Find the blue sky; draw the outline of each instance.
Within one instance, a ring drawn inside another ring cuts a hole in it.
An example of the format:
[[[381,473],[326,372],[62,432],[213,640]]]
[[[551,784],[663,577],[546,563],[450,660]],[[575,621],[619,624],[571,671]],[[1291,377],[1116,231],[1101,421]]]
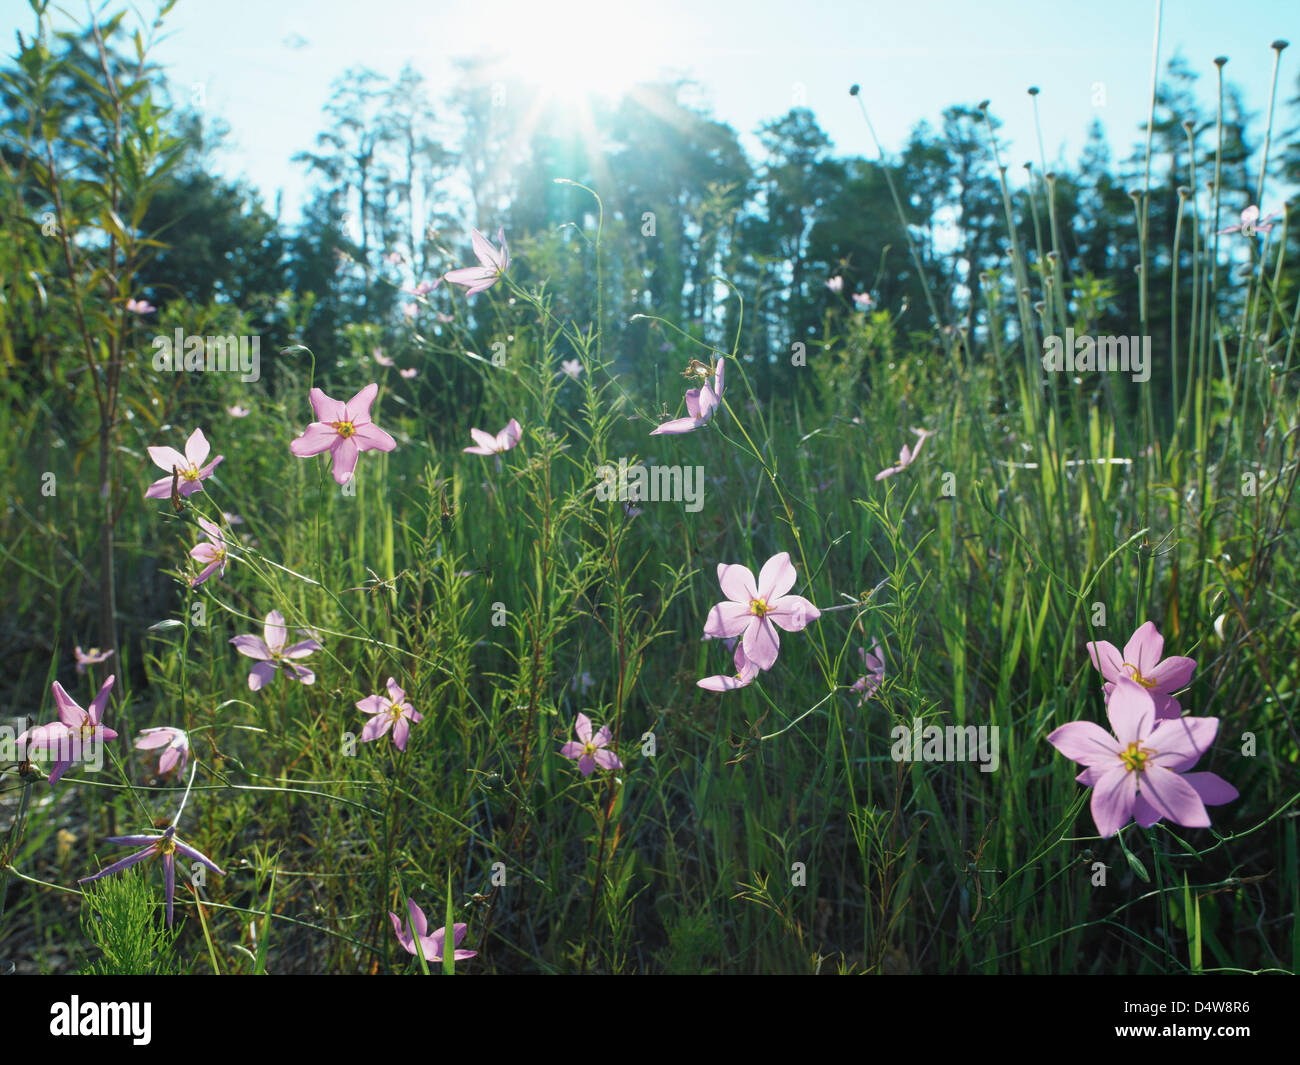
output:
[[[1013,146],[1006,160],[1015,166],[1038,155],[1026,87],[1037,84],[1048,160],[1076,160],[1090,120],[1101,118],[1118,156],[1126,153],[1147,113],[1155,3],[1111,0],[1064,4],[1008,0],[981,3],[917,0],[526,0],[450,4],[443,0],[180,0],[153,55],[169,69],[179,98],[188,99],[200,85],[205,110],[231,126],[231,148],[217,162],[228,176],[242,176],[261,189],[269,207],[283,188],[287,220],[294,220],[305,189],[304,173],[289,158],[312,145],[332,81],[351,65],[395,75],[408,60],[428,78],[435,94],[452,87],[451,58],[491,50],[524,74],[553,81],[563,91],[617,89],[624,82],[668,70],[695,77],[715,114],[739,130],[754,153],[756,126],[800,103],[811,108],[841,154],[872,154],[871,141],[847,86],[857,81],[886,150],[897,149],[918,119],[937,123],[944,106],[989,98]],[[1267,106],[1275,37],[1296,37],[1296,46],[1284,53],[1278,105],[1294,96],[1300,48],[1295,0],[1253,0],[1226,8],[1221,0],[1167,0],[1163,21],[1162,64],[1178,50],[1202,76],[1202,97],[1212,102],[1214,56],[1230,56],[1226,70],[1262,123]],[[34,21],[24,0],[0,0],[0,29],[30,31]]]

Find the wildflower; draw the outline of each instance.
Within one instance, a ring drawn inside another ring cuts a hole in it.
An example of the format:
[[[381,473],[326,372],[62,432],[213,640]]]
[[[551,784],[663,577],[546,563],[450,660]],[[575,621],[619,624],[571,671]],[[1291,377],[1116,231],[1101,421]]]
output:
[[[399,369],[399,375],[404,379],[412,379],[417,376],[418,369],[414,367],[409,368]]]
[[[76,663],[76,673],[84,674],[88,666],[98,664],[106,660],[114,654],[114,650],[102,651],[95,646],[84,652],[78,644],[73,651]]]
[[[158,769],[160,774],[166,774],[172,771],[183,772],[189,753],[188,735],[184,730],[173,727],[157,727],[142,730],[134,745],[135,749],[151,750],[163,747]]]
[[[424,297],[437,288],[443,279],[439,278],[432,281],[422,281],[412,287],[404,287],[403,291],[409,294],[419,297]]]
[[[1122,679],[1132,680],[1147,690],[1154,702],[1158,719],[1177,718],[1183,709],[1172,693],[1188,684],[1196,666],[1196,660],[1181,656],[1171,656],[1162,660],[1163,638],[1152,622],[1148,621],[1137,629],[1126,645],[1122,656],[1115,646],[1106,641],[1088,642],[1087,648],[1093,664],[1106,679],[1103,690],[1108,701],[1117,682]]]
[[[871,309],[874,305],[874,299],[867,293],[853,293],[852,299],[857,310],[864,311]]]
[[[862,677],[851,686],[851,690],[859,694],[858,706],[862,706],[877,692],[885,677],[883,654],[878,641],[873,641],[873,651],[869,652],[864,648],[859,648],[859,653],[867,670],[867,675]]]
[[[208,466],[202,466],[210,451],[210,446],[201,429],[196,428],[186,442],[184,455],[170,447],[148,447],[148,452],[155,465],[166,471],[167,475],[151,484],[145,494],[145,499],[165,499],[170,498],[173,478],[178,476],[178,490],[181,497],[187,497],[202,489],[202,483],[225,458],[219,455]]]
[[[381,347],[375,347],[372,351],[372,357],[375,362],[384,367],[393,367],[395,364],[395,360],[384,355]]]
[[[562,756],[577,761],[579,770],[584,777],[588,777],[596,766],[610,770],[622,769],[622,763],[614,753],[607,749],[612,739],[612,735],[608,726],[602,726],[593,738],[591,720],[581,711],[576,717],[575,732],[579,742],[570,741],[564,744],[560,752]]]
[[[88,877],[81,878],[78,883],[88,883],[121,871],[148,858],[161,856],[163,862],[166,900],[166,922],[168,927],[172,926],[176,863],[177,854],[201,863],[220,875],[226,875],[217,865],[199,851],[176,836],[176,820],[160,835],[136,835],[106,838],[106,842],[121,845],[138,846],[143,848]]]
[[[246,417],[251,413],[250,409],[237,405],[232,405],[225,408],[226,413],[233,418],[242,418]]]
[[[912,428],[911,431],[918,437],[914,451],[905,444],[901,449],[899,455],[899,465],[887,468],[876,475],[875,480],[879,481],[902,471],[914,462],[925,439],[934,433],[928,430]]]
[[[1272,227],[1272,219],[1279,217],[1279,212],[1272,212],[1261,219],[1259,207],[1251,204],[1240,213],[1240,220],[1238,224],[1219,230],[1219,234],[1239,232],[1246,237],[1251,237],[1261,233],[1266,234],[1270,232]]]
[[[583,369],[581,362],[577,359],[570,359],[561,361],[561,371],[575,381],[581,376]]]
[[[20,751],[49,751],[56,760],[48,778],[51,784],[56,783],[73,763],[82,759],[84,750],[88,747],[93,750],[95,744],[118,738],[118,734],[102,723],[103,713],[107,705],[110,691],[115,681],[115,675],[110,675],[103,683],[88,709],[84,709],[71,698],[57,681],[53,683],[52,689],[60,720],[30,729],[18,737],[17,746]]]
[[[498,234],[499,251],[476,229],[472,231],[473,250],[479,261],[480,266],[456,269],[445,273],[444,280],[465,287],[468,295],[474,295],[491,287],[507,272],[511,262],[502,227]]]
[[[481,429],[471,428],[470,433],[476,442],[476,446],[464,448],[465,453],[484,455],[497,455],[518,445],[522,436],[521,424],[513,417],[502,430],[494,437]]]
[[[353,476],[359,452],[374,449],[389,452],[397,446],[394,439],[370,420],[370,409],[378,391],[378,384],[372,383],[366,386],[346,403],[332,399],[319,388],[311,388],[310,401],[317,420],[311,423],[302,435],[291,441],[290,450],[297,457],[308,457],[329,450],[333,457],[332,475],[338,484],[346,484]]]
[[[596,684],[595,680],[591,677],[590,673],[584,670],[580,675],[576,675],[571,679],[570,686],[570,690],[577,693],[581,685],[581,694],[585,695],[588,689]]]
[[[689,417],[673,419],[662,424],[648,435],[666,435],[683,434],[701,428],[712,419],[720,407],[725,377],[725,359],[720,357],[709,381],[710,367],[693,360],[687,373],[705,379],[701,387],[688,390],[685,396]]]
[[[408,319],[413,319],[419,314],[419,305],[413,301],[402,305],[401,309],[404,316]]]
[[[445,925],[431,934],[427,934],[427,920],[422,910],[417,906],[412,898],[408,898],[409,925],[389,910],[389,915],[399,942],[409,954],[415,955],[415,942],[417,938],[426,961],[441,963],[445,940]],[[476,956],[476,951],[457,949],[467,933],[467,924],[456,922],[453,926],[453,937],[454,959],[459,962]],[[415,938],[411,937],[413,927]]]
[[[192,581],[192,588],[205,582],[219,567],[221,575],[224,577],[227,559],[226,543],[219,527],[207,519],[199,517],[198,522],[207,537],[207,542],[201,542],[192,549],[189,555],[204,567]]]
[[[401,751],[405,751],[411,724],[421,722],[423,718],[406,698],[406,693],[397,684],[394,678],[388,677],[387,682],[388,699],[378,695],[372,695],[356,703],[358,709],[365,713],[375,715],[366,724],[361,735],[362,743],[377,740],[392,729],[394,745]]]
[[[130,298],[126,302],[125,307],[128,312],[140,315],[148,314],[157,310],[156,307],[147,302],[147,300]]]
[[[241,654],[259,661],[250,672],[248,679],[249,688],[255,692],[271,681],[277,668],[281,669],[291,678],[309,685],[317,679],[313,671],[292,661],[305,658],[314,651],[324,649],[315,639],[304,640],[285,649],[287,633],[284,617],[274,609],[265,617],[264,638],[248,635],[238,635],[229,640]]]
[[[1091,721],[1070,722],[1053,731],[1046,739],[1063,754],[1086,767],[1076,781],[1093,788],[1091,810],[1098,832],[1104,838],[1115,834],[1132,819],[1146,829],[1162,818],[1187,827],[1209,827],[1210,821],[1205,805],[1220,805],[1238,798],[1237,790],[1212,772],[1187,772],[1210,747],[1218,730],[1218,719],[1190,717],[1158,720],[1152,695],[1137,682],[1121,676],[1106,706],[1113,736]]]
[[[828,279],[825,283],[827,288],[833,293],[837,294],[841,292],[843,287],[843,278],[837,275]]]
[[[736,674],[711,676],[697,681],[698,686],[705,689],[720,692],[725,692],[745,687],[755,679],[760,671],[758,666],[746,656],[743,645],[737,642],[733,660],[736,667]]]
[[[820,610],[805,597],[787,594],[795,582],[796,572],[786,551],[771,557],[764,565],[756,582],[750,570],[742,565],[719,564],[717,573],[722,591],[729,601],[715,605],[708,614],[704,633],[713,638],[743,636],[741,645],[747,658],[760,669],[767,670],[775,663],[779,650],[778,625],[789,632],[800,631],[820,616]]]

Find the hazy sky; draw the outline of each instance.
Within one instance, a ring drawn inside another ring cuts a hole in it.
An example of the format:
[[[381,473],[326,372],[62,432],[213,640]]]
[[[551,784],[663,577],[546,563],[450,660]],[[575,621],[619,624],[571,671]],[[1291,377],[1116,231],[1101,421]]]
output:
[[[153,55],[168,68],[180,99],[201,85],[205,110],[230,124],[233,148],[219,159],[228,176],[244,176],[263,191],[269,208],[278,188],[285,191],[286,220],[295,220],[305,186],[302,169],[289,162],[294,152],[311,147],[333,79],[354,65],[393,75],[408,61],[428,77],[433,97],[452,86],[451,58],[491,49],[523,75],[555,84],[562,91],[615,89],[665,69],[695,77],[717,116],[740,130],[752,152],[756,126],[800,103],[811,108],[841,154],[872,154],[871,141],[847,86],[856,81],[886,150],[897,149],[917,120],[936,122],[945,106],[988,98],[1014,147],[1006,160],[1016,166],[1038,156],[1027,86],[1037,84],[1048,160],[1076,160],[1089,122],[1099,116],[1119,156],[1127,152],[1147,109],[1156,4],[1142,0],[960,0],[507,0],[452,4],[443,0],[181,0],[167,21],[168,33]],[[1275,37],[1296,38],[1284,55],[1277,104],[1295,97],[1300,48],[1300,7],[1295,0],[1166,0],[1160,65],[1178,50],[1202,76],[1202,98],[1211,103],[1215,55],[1230,56],[1226,70],[1262,123],[1267,107]],[[30,33],[34,21],[25,0],[0,0],[0,28],[10,43],[16,28]]]

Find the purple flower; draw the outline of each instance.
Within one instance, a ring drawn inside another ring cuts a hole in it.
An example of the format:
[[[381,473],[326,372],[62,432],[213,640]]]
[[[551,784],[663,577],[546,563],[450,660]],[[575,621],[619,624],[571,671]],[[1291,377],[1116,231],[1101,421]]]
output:
[[[372,357],[375,362],[384,367],[391,367],[395,365],[395,359],[384,355],[381,347],[375,347],[372,351]]]
[[[136,835],[106,838],[106,842],[122,845],[139,846],[143,848],[94,874],[80,879],[77,883],[88,883],[121,871],[147,858],[161,856],[163,861],[166,898],[166,922],[169,928],[173,922],[173,911],[175,876],[175,857],[178,852],[183,856],[200,862],[221,876],[225,874],[219,867],[199,851],[176,837],[174,823],[160,835]]]
[[[260,690],[272,679],[277,668],[281,669],[291,678],[310,685],[317,679],[313,671],[292,661],[305,658],[314,651],[324,649],[315,639],[308,639],[286,648],[287,632],[283,616],[275,609],[265,617],[264,638],[248,635],[239,635],[229,640],[241,654],[260,661],[250,672],[248,679],[249,688],[254,691]]]
[[[825,282],[827,288],[833,293],[839,294],[843,288],[843,277],[838,275],[832,277]]]
[[[1159,720],[1151,693],[1131,679],[1119,678],[1106,708],[1114,736],[1090,721],[1068,722],[1046,737],[1062,754],[1086,767],[1076,778],[1079,783],[1093,787],[1091,810],[1098,832],[1104,838],[1115,834],[1132,819],[1146,829],[1162,818],[1187,827],[1209,827],[1210,821],[1205,806],[1225,804],[1239,797],[1235,788],[1211,772],[1187,773],[1211,745],[1218,730],[1218,719],[1189,717]]]
[[[577,380],[583,372],[583,368],[579,359],[561,360],[561,371],[572,379]]]
[[[484,455],[500,454],[518,445],[522,436],[521,424],[513,417],[502,430],[494,437],[482,430],[471,427],[470,434],[476,442],[476,446],[464,448],[465,453]]]
[[[899,455],[899,462],[897,466],[887,468],[876,475],[875,480],[879,481],[903,471],[914,462],[925,439],[934,433],[928,430],[912,428],[911,430],[918,438],[914,450],[905,445],[901,448]]]
[[[735,674],[710,676],[697,681],[698,686],[705,689],[720,692],[726,692],[745,687],[755,679],[760,671],[758,666],[747,657],[742,643],[736,642],[733,660],[736,668]]]
[[[71,698],[57,681],[53,683],[52,689],[60,720],[25,731],[15,742],[20,751],[43,751],[51,753],[56,762],[47,778],[51,784],[56,783],[71,765],[83,757],[83,747],[118,738],[118,734],[101,722],[116,675],[111,674],[103,683],[88,709],[84,709]]]
[[[166,499],[171,497],[171,488],[174,474],[179,473],[178,490],[181,497],[187,497],[202,489],[202,481],[209,477],[217,465],[223,461],[224,456],[219,456],[206,466],[202,466],[210,451],[210,446],[201,429],[196,428],[186,442],[184,455],[170,447],[151,447],[147,449],[151,459],[160,469],[166,470],[168,475],[151,484],[145,494],[146,499]]]
[[[76,663],[76,672],[84,675],[88,666],[98,664],[106,660],[114,654],[113,650],[101,651],[95,646],[84,652],[78,644],[73,651]]]
[[[157,309],[146,300],[140,299],[128,298],[125,305],[126,310],[131,313],[142,315],[153,312]]]
[[[359,452],[372,449],[388,452],[397,447],[394,439],[370,420],[370,409],[378,391],[378,385],[371,382],[346,403],[332,399],[319,388],[310,389],[310,401],[317,420],[311,423],[302,435],[291,441],[290,450],[297,457],[308,457],[330,450],[333,457],[332,475],[338,484],[346,484],[353,476]]]
[[[166,774],[174,771],[183,772],[189,753],[189,743],[187,733],[182,729],[171,727],[157,727],[142,730],[134,745],[135,749],[148,750],[164,747],[159,764],[159,774]]]
[[[874,306],[874,299],[867,293],[853,293],[852,299],[857,310],[864,311],[868,310]]]
[[[1238,224],[1219,230],[1219,234],[1239,232],[1248,238],[1260,233],[1266,234],[1270,232],[1272,227],[1272,219],[1279,217],[1279,212],[1272,212],[1266,216],[1260,218],[1260,208],[1256,205],[1250,205],[1240,213],[1240,220]]]
[[[399,370],[399,376],[405,379],[412,379],[418,375],[418,368],[412,367],[410,368],[404,368]]]
[[[445,926],[439,928],[430,935],[427,931],[427,920],[422,910],[417,906],[412,898],[408,898],[409,925],[390,910],[389,915],[399,942],[408,954],[415,955],[416,938],[426,961],[441,963],[445,940]],[[453,927],[453,937],[454,959],[459,962],[476,956],[476,951],[457,949],[467,934],[467,924],[457,922]],[[413,940],[411,929],[413,925],[415,936]]]
[[[720,407],[725,378],[725,358],[720,358],[714,370],[703,364],[693,360],[686,374],[702,378],[704,382],[701,387],[688,390],[685,396],[689,417],[673,419],[658,426],[648,435],[671,435],[687,433],[703,427],[714,417]]]
[[[369,742],[379,739],[392,728],[394,745],[401,751],[405,751],[411,724],[421,722],[423,718],[406,698],[406,693],[397,684],[394,678],[388,677],[387,682],[388,699],[376,694],[355,703],[357,708],[365,713],[373,715],[365,726],[361,735],[361,742]]]
[[[603,725],[593,738],[591,720],[581,711],[577,716],[575,724],[575,732],[579,742],[570,741],[564,744],[560,752],[563,757],[577,760],[579,770],[584,777],[588,777],[596,766],[610,770],[622,769],[622,763],[614,753],[607,749],[613,737],[608,727]]]
[[[498,233],[499,252],[476,228],[472,232],[472,243],[474,252],[479,261],[480,266],[456,269],[446,273],[444,277],[448,282],[466,287],[468,295],[474,295],[491,287],[507,272],[511,262],[502,227]]]
[[[241,418],[246,417],[251,413],[250,409],[237,405],[225,407],[227,415],[233,418]]]
[[[194,560],[204,567],[192,581],[192,588],[204,583],[218,569],[224,578],[227,559],[226,543],[219,527],[207,519],[199,517],[198,522],[207,537],[207,542],[201,542],[191,550],[190,555]]]
[[[885,677],[883,654],[878,641],[873,641],[872,651],[868,652],[865,648],[860,648],[859,652],[868,673],[851,686],[851,690],[859,694],[858,706],[863,706],[867,700],[873,696],[883,682]]]
[[[743,635],[742,646],[745,656],[761,670],[770,669],[776,660],[779,650],[778,626],[790,632],[800,631],[820,616],[820,610],[806,598],[788,594],[798,575],[786,551],[771,557],[763,566],[757,582],[749,569],[742,565],[719,564],[717,572],[722,592],[729,601],[715,605],[708,614],[704,634],[716,638]]]
[[[1196,667],[1195,659],[1175,655],[1162,660],[1163,638],[1152,622],[1148,621],[1138,628],[1126,645],[1123,654],[1107,641],[1088,642],[1087,648],[1093,664],[1107,680],[1102,689],[1109,700],[1117,681],[1124,679],[1134,681],[1148,691],[1154,701],[1157,719],[1176,718],[1182,713],[1181,706],[1172,693],[1188,684]]]

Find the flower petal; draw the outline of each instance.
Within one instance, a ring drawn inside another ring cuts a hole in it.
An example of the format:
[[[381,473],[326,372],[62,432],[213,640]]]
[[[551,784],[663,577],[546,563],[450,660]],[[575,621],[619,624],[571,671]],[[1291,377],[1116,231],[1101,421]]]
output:
[[[1159,766],[1149,765],[1141,772],[1140,790],[1145,800],[1163,816],[1178,824],[1188,827],[1208,827],[1210,823],[1208,814],[1196,790],[1177,774]]]
[[[1068,758],[1085,766],[1112,766],[1116,764],[1123,749],[1113,736],[1092,721],[1073,721],[1060,726],[1046,737],[1047,741]]]
[[[1137,794],[1137,773],[1127,771],[1122,763],[1099,779],[1094,787],[1090,807],[1099,835],[1104,838],[1114,835],[1132,818]]]
[[[757,581],[758,597],[767,600],[769,604],[787,594],[794,585],[797,575],[788,552],[781,552],[768,559],[761,570]]]

